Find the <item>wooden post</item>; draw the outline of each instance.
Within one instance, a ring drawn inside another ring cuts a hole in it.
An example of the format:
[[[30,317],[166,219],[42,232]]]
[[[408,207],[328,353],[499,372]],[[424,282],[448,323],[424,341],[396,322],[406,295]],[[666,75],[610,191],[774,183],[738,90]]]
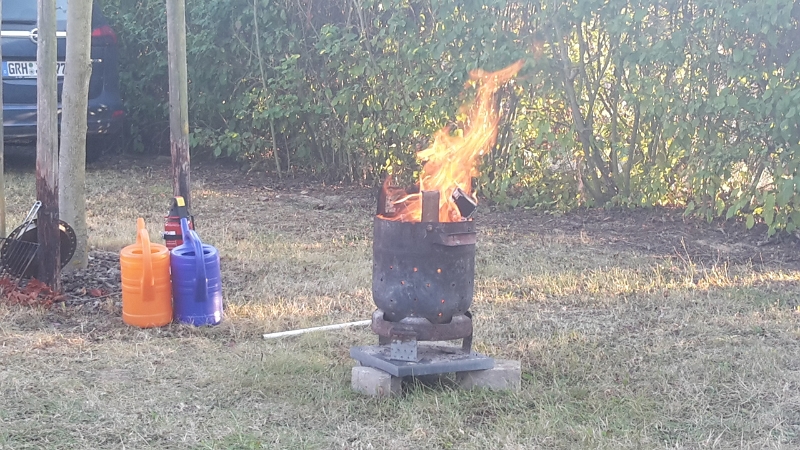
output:
[[[174,196],[181,196],[185,199],[187,206],[191,207],[190,180],[190,159],[188,135],[189,131],[188,118],[188,82],[186,54],[185,0],[166,0],[167,12],[168,58],[169,83],[170,139],[172,162],[173,190]]]
[[[76,234],[77,242],[75,253],[64,270],[86,268],[88,264],[88,231],[86,219],[86,192],[85,183],[87,112],[89,83],[92,67],[90,55],[92,0],[71,0],[67,13],[67,22],[66,71],[63,82],[62,96],[61,149],[59,153],[59,212],[64,221],[71,225]]]
[[[37,0],[38,9],[37,86],[37,140],[36,185],[37,199],[42,202],[37,221],[38,243],[38,279],[48,285],[56,292],[60,291],[60,245],[58,221],[59,217],[58,199],[57,106],[56,53],[57,46],[56,27],[56,9],[55,0]]]

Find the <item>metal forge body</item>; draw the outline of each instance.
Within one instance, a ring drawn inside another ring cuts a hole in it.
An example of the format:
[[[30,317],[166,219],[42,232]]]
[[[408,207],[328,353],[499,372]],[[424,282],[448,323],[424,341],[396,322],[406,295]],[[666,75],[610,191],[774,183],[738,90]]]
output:
[[[377,368],[397,377],[426,375],[490,369],[494,366],[494,359],[472,352],[473,321],[469,308],[473,300],[476,232],[474,220],[439,222],[439,191],[424,191],[422,195],[422,222],[406,222],[387,219],[385,198],[379,198],[378,214],[374,217],[373,266],[373,299],[378,309],[373,313],[371,328],[379,337],[377,346],[353,347],[350,351],[351,356],[365,366]],[[419,344],[423,342],[450,341],[462,340],[462,346]]]

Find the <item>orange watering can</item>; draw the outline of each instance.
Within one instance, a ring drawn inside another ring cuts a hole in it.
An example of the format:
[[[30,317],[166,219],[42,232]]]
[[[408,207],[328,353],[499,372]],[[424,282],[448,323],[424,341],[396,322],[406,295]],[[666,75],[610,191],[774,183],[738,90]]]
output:
[[[172,321],[172,289],[170,275],[170,254],[166,246],[150,242],[143,218],[138,218],[137,223],[137,232],[136,243],[125,247],[121,250],[120,255],[122,290],[122,316],[125,323],[143,328],[161,326],[168,324]]]

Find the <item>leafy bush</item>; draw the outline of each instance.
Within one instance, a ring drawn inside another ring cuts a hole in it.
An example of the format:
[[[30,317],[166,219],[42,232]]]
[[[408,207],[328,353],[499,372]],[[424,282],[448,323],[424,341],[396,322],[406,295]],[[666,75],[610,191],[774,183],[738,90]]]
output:
[[[454,120],[460,105],[469,98],[463,84],[471,68],[499,69],[522,57],[527,64],[515,82],[505,89],[500,102],[506,113],[495,149],[487,155],[477,185],[481,193],[499,206],[567,209],[581,205],[678,205],[710,219],[740,217],[749,227],[762,220],[772,232],[778,229],[794,230],[800,222],[797,191],[800,142],[799,7],[791,0],[569,0],[563,2],[482,0],[451,2],[440,0],[226,0],[187,0],[191,143],[194,153],[237,158],[278,173],[303,172],[327,179],[376,182],[385,171],[410,180],[418,167],[414,154],[436,130]],[[167,65],[164,2],[149,0],[106,0],[105,10],[115,24],[123,47],[123,84],[138,148],[163,147],[167,134]]]

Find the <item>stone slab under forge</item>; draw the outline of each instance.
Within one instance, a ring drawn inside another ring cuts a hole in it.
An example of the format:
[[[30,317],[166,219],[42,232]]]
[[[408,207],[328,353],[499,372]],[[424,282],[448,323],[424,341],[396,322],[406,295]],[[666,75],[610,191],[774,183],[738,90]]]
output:
[[[351,347],[349,355],[363,366],[376,368],[396,377],[417,376],[491,369],[494,367],[494,359],[490,357],[473,352],[466,352],[460,347],[438,344],[431,344],[420,342],[417,348],[417,361],[406,361],[391,359],[391,345],[380,345]]]

